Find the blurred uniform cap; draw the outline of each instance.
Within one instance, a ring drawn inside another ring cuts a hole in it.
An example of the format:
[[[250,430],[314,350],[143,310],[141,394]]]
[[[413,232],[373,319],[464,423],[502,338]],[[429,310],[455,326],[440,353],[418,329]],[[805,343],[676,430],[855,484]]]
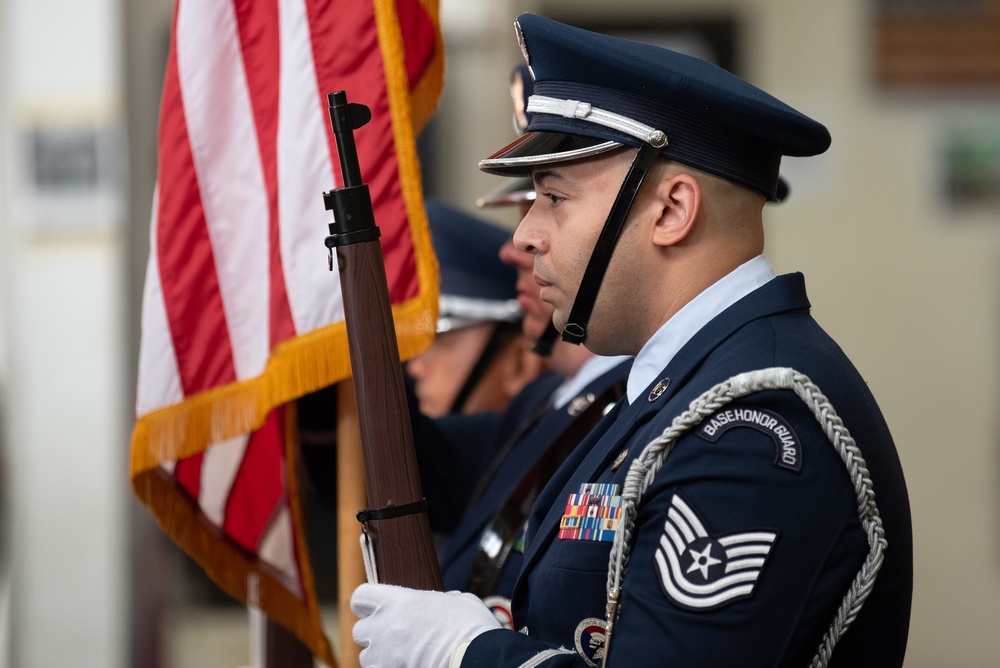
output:
[[[481,322],[516,323],[522,318],[522,310],[516,300],[516,271],[500,261],[498,254],[501,247],[510,237],[507,232],[478,218],[432,198],[427,198],[425,203],[434,250],[439,263],[441,276],[439,317],[437,331],[443,332]]]
[[[660,149],[660,155],[756,190],[773,200],[779,198],[779,170],[781,155],[810,156],[824,152],[831,143],[826,127],[731,73],[707,61],[659,47],[587,31],[525,13],[516,20],[518,38],[533,79],[533,92],[525,109],[530,116],[525,135],[480,163],[482,171],[505,176],[528,176],[533,166],[597,155],[624,145],[637,147],[646,142]]]
[[[520,63],[512,69],[509,76],[510,89],[513,105],[513,125],[518,136],[525,132],[531,116],[527,111],[528,100],[532,94],[534,84],[531,73],[526,64]],[[476,200],[476,206],[482,208],[516,205],[534,200],[536,195],[533,182],[530,177],[521,177],[503,181],[498,187]]]

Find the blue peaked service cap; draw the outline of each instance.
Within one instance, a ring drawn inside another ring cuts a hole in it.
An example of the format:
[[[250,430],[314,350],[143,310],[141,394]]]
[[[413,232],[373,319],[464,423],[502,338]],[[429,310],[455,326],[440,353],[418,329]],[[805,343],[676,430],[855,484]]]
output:
[[[824,152],[832,141],[826,127],[733,74],[705,60],[666,49],[584,30],[531,14],[521,14],[516,23],[519,42],[534,79],[533,93],[527,109],[531,116],[525,135],[479,163],[483,171],[504,176],[526,176],[533,166],[576,159],[607,152],[622,145],[638,147],[645,142],[657,146],[664,157],[762,192],[770,199],[777,199],[780,156],[810,156]]]
[[[433,247],[439,263],[441,280],[438,332],[448,331],[480,322],[516,323],[521,319],[522,310],[516,299],[516,270],[502,263],[498,255],[500,248],[509,239],[509,234],[503,230],[435,199],[427,198],[425,202]]]

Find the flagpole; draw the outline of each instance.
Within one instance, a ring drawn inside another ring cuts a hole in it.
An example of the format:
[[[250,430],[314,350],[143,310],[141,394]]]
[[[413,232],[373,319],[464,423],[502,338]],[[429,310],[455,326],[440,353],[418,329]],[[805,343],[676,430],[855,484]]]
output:
[[[254,668],[313,668],[314,662],[313,652],[290,631],[269,617],[258,608],[248,606],[249,628],[250,628],[251,664]]]
[[[367,499],[365,488],[363,460],[357,408],[353,385],[349,382],[343,382],[337,385],[337,532],[339,659],[339,668],[360,668],[360,647],[353,642],[352,627],[356,618],[350,608],[350,597],[356,587],[365,581],[365,576],[362,555],[359,545],[360,528],[355,516],[358,509],[366,507]]]

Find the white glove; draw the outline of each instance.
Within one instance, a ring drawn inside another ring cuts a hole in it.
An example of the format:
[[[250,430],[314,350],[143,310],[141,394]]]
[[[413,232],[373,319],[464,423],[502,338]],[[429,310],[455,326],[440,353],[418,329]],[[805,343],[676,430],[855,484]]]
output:
[[[487,631],[501,628],[493,614],[478,597],[470,593],[423,591],[393,585],[365,583],[359,586],[351,597],[351,610],[360,618],[353,628],[353,640],[363,648],[360,657],[362,668],[448,668],[454,651],[460,645]]]

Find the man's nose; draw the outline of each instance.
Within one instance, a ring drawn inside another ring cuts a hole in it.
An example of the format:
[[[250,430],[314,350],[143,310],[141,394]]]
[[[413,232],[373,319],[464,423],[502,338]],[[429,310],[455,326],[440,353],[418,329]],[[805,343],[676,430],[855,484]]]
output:
[[[544,237],[538,220],[539,216],[535,212],[536,207],[534,205],[522,219],[515,230],[513,237],[513,243],[517,250],[533,255],[544,253],[547,249]]]

